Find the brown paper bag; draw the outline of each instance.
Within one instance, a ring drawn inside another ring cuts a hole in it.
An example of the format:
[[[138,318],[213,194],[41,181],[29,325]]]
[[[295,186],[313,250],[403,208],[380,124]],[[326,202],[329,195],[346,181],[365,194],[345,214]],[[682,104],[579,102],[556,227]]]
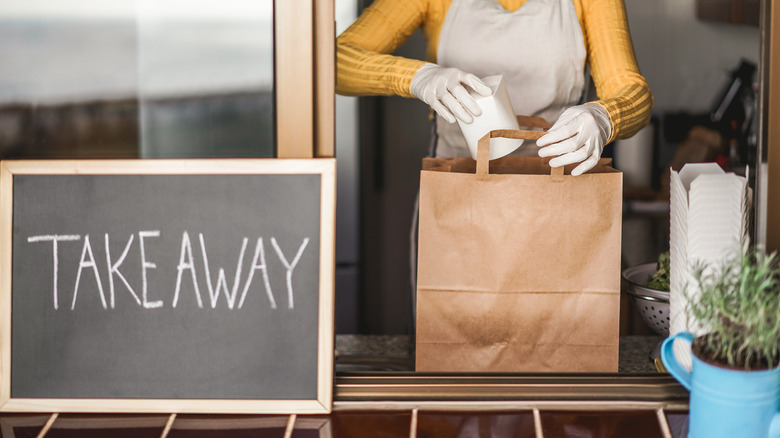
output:
[[[468,158],[424,159],[420,185],[419,236],[417,299],[416,369],[420,371],[573,372],[617,372],[618,357],[622,199],[622,174],[609,166],[610,160],[602,159],[596,167],[584,175],[572,177],[569,169],[550,169],[546,159],[535,157],[506,157],[488,162],[490,137],[538,138],[545,132],[504,130],[492,132],[480,140],[477,161]],[[522,126],[550,127],[543,119],[519,117]]]

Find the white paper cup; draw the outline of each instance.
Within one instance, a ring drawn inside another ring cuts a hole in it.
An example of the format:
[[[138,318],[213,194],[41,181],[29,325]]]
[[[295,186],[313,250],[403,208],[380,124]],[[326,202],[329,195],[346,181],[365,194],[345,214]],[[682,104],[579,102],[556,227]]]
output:
[[[519,130],[519,127],[502,75],[484,77],[482,81],[493,90],[491,96],[482,96],[472,92],[472,95],[482,110],[482,114],[474,119],[472,123],[465,123],[458,118],[457,122],[464,136],[473,159],[476,159],[479,139],[492,130],[505,129]],[[495,159],[510,154],[522,145],[523,139],[491,138],[489,159]]]

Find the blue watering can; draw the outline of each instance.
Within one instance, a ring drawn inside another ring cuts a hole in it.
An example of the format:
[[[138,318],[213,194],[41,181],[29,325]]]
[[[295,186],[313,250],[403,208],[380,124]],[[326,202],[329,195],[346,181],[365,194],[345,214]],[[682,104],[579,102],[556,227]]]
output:
[[[780,414],[778,410],[780,399],[780,367],[758,371],[744,371],[720,367],[709,364],[692,355],[693,365],[690,372],[681,365],[674,356],[673,344],[676,339],[682,339],[692,343],[694,337],[691,333],[682,332],[666,339],[662,344],[661,355],[664,366],[674,378],[690,391],[689,414],[689,438],[716,438],[721,437],[736,438],[780,438]]]

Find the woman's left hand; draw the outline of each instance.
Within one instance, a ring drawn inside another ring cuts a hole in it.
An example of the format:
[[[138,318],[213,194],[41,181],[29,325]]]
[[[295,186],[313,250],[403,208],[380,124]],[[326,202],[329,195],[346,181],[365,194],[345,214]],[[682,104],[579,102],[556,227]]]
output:
[[[542,147],[537,154],[541,157],[558,156],[549,161],[550,167],[558,167],[569,164],[581,162],[578,166],[573,169],[571,174],[577,176],[591,169],[598,163],[605,144],[612,132],[612,128],[607,111],[600,105],[594,102],[567,108],[546,134],[537,140],[537,145]]]

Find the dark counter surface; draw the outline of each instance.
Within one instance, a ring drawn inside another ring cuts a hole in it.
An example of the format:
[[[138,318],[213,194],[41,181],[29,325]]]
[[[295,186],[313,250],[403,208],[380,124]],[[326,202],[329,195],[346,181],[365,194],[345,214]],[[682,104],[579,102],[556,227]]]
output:
[[[410,336],[402,335],[336,335],[336,347],[335,362],[337,371],[414,371],[414,344]],[[664,339],[659,336],[621,336],[619,350],[619,373],[654,373],[658,372],[651,356],[653,349]]]

